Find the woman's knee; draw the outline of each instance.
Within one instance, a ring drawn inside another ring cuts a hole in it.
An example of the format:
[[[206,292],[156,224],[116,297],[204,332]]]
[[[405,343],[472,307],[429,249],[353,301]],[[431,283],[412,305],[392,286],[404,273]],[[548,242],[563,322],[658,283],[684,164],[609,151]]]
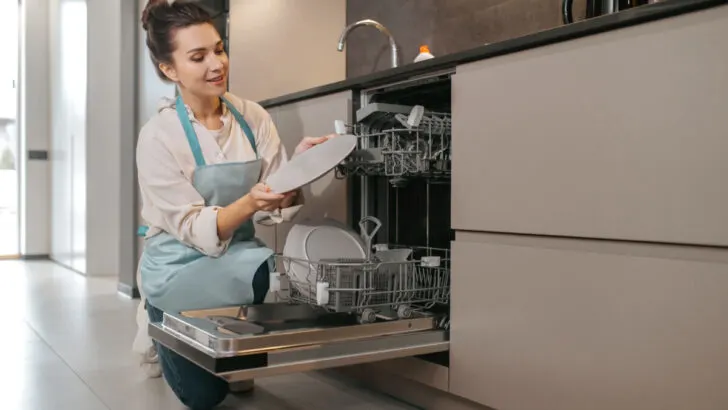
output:
[[[166,382],[181,402],[187,407],[193,410],[211,410],[224,401],[229,392],[229,386],[226,381],[213,375],[197,365],[169,349],[156,343],[157,352],[163,375]],[[150,305],[146,305],[151,320],[161,320],[163,314],[162,311]]]
[[[166,348],[159,346],[160,361],[166,382],[181,402],[187,407],[193,410],[211,410],[224,401],[229,392],[229,386],[226,381],[213,375]]]
[[[269,290],[270,284],[270,273],[269,268],[267,260],[259,267],[254,275],[252,283],[254,297],[253,304],[260,304],[264,303],[266,297]]]
[[[193,410],[212,410],[223,402],[227,396],[229,391],[227,384],[223,387],[218,383],[206,383],[192,380],[188,382],[195,386],[187,386],[182,394],[175,392],[182,403],[187,407]]]

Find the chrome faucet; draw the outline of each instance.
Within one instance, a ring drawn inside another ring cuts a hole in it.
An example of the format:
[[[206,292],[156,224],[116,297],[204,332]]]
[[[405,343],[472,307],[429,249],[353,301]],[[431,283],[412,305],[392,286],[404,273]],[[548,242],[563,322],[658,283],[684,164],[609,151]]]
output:
[[[357,27],[366,26],[372,26],[388,37],[391,53],[391,67],[394,68],[399,66],[399,48],[391,32],[384,26],[378,22],[370,19],[364,19],[349,25],[344,29],[340,36],[338,44],[338,51],[343,51],[349,33]]]

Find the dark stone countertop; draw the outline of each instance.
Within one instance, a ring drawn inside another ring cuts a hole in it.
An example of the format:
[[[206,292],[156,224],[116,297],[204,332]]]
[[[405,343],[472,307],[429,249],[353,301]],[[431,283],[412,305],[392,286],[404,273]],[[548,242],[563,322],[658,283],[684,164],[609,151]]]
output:
[[[404,80],[416,76],[454,68],[458,65],[534,48],[630,26],[722,5],[728,4],[728,0],[664,0],[664,1],[631,9],[616,13],[561,26],[548,30],[443,56],[417,63],[409,63],[402,66],[336,82],[264,100],[259,102],[264,108],[269,108],[309,99],[347,90],[368,88]]]

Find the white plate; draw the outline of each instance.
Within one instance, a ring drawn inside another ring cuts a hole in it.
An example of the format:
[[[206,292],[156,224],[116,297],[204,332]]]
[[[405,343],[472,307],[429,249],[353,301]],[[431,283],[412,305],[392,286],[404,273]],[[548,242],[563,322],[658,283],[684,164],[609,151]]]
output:
[[[337,221],[328,219],[319,224],[301,223],[293,225],[287,236],[282,255],[296,259],[307,259],[314,262],[318,259],[335,259],[343,257],[361,258],[365,255],[364,246],[359,236],[343,224]],[[295,260],[286,268],[290,277],[294,281],[290,284],[297,289],[302,296],[309,298],[313,296],[311,292],[316,288],[316,264]],[[329,249],[326,245],[330,245],[335,242],[337,244]]]
[[[357,140],[354,135],[340,135],[313,147],[295,156],[272,175],[268,177],[266,183],[274,193],[283,193],[290,192],[313,182],[334,168],[340,163],[355,149]]]
[[[366,251],[358,239],[347,231],[336,227],[328,226],[322,226],[308,232],[305,242],[304,249],[306,259],[313,262],[335,259],[364,259],[366,256]]]

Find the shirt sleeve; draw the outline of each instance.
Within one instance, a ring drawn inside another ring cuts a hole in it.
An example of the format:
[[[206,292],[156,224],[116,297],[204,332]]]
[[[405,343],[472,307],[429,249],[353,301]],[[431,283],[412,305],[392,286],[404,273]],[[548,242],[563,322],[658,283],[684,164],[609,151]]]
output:
[[[205,255],[216,257],[221,255],[228,247],[230,240],[224,241],[219,240],[217,228],[217,214],[219,207],[205,205],[204,199],[185,176],[171,151],[154,135],[140,136],[137,151],[137,163],[139,184],[145,198],[164,223],[162,229],[182,242],[195,248]]]

